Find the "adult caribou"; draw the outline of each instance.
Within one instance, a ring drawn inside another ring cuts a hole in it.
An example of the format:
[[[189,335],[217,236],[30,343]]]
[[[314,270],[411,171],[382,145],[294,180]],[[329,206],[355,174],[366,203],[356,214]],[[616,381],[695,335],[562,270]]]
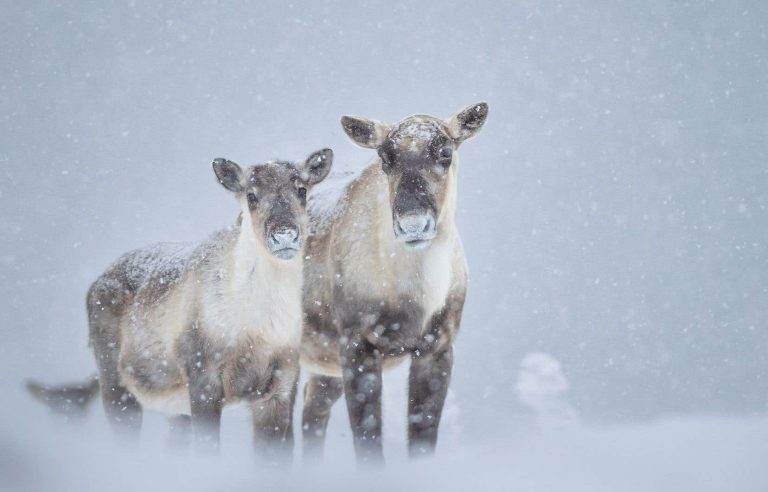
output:
[[[344,188],[331,210],[323,210],[318,198],[309,200],[310,229],[305,260],[304,302],[305,318],[301,355],[302,363],[312,373],[304,391],[303,429],[304,455],[320,457],[332,404],[345,393],[358,462],[383,462],[381,406],[382,371],[410,358],[408,417],[409,456],[433,453],[453,363],[453,344],[461,319],[468,279],[462,244],[455,223],[459,144],[477,134],[487,119],[487,103],[470,105],[446,121],[427,115],[414,115],[392,125],[347,115],[340,120],[345,132],[357,145],[377,150],[379,158]]]

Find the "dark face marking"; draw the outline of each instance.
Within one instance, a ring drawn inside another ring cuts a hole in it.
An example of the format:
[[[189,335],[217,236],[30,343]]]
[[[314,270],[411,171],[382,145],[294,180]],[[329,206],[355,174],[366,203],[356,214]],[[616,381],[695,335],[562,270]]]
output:
[[[299,172],[294,164],[286,161],[277,161],[255,166],[251,169],[245,188],[246,198],[251,217],[251,222],[256,233],[261,234],[269,251],[275,256],[282,259],[289,259],[294,257],[301,247],[303,229],[305,228],[306,184],[300,179]]]
[[[411,248],[418,249],[428,246],[437,234],[437,222],[447,190],[448,171],[451,165],[456,142],[450,137],[447,127],[440,120],[427,116],[414,116],[402,121],[392,129],[378,149],[384,171],[387,175],[390,187],[390,202],[392,209],[393,227],[395,236]]]

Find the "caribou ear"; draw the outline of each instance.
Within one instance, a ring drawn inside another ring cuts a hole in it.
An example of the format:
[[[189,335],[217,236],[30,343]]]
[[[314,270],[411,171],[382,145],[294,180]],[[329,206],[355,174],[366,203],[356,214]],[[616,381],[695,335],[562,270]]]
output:
[[[378,148],[384,141],[390,129],[388,125],[374,120],[370,120],[351,116],[343,116],[341,119],[341,124],[345,132],[352,141],[362,147],[369,148]]]
[[[230,191],[237,193],[244,191],[245,187],[244,176],[242,170],[239,165],[234,162],[221,158],[217,158],[212,163],[213,169],[220,184],[225,188]]]
[[[488,104],[484,102],[480,102],[465,108],[454,115],[446,122],[452,137],[459,142],[469,139],[476,135],[485,123],[488,113]]]
[[[299,167],[300,177],[303,181],[311,185],[315,185],[325,179],[329,173],[333,162],[333,150],[326,148],[312,153]]]

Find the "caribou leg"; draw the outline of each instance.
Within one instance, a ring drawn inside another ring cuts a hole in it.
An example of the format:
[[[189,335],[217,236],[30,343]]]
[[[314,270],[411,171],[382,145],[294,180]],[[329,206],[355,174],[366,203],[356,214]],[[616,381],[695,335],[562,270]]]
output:
[[[322,459],[324,442],[331,409],[334,404],[341,396],[343,392],[343,384],[341,378],[319,375],[311,375],[304,389],[304,405],[302,419],[303,441],[303,457],[305,461],[316,461]]]
[[[378,464],[383,463],[381,408],[382,376],[382,355],[372,344],[360,337],[350,337],[347,344],[341,349],[341,357],[343,372],[343,383],[357,460],[359,464]]]

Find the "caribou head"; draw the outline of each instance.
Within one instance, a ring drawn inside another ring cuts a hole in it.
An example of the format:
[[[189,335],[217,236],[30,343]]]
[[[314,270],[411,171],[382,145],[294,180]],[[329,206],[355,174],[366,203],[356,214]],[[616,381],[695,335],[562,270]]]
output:
[[[308,189],[323,180],[328,174],[332,164],[333,152],[329,149],[323,149],[311,154],[306,160],[296,163],[284,161],[273,161],[263,164],[247,167],[244,171],[237,163],[221,158],[213,160],[213,169],[220,183],[228,190],[236,194],[240,202],[243,221],[241,227],[251,227],[253,237],[275,257],[287,260],[293,258],[301,249],[307,228],[305,208]]]
[[[426,248],[437,235],[439,223],[448,188],[448,177],[458,159],[456,152],[461,143],[477,134],[485,122],[488,114],[488,104],[480,102],[463,109],[446,121],[429,115],[414,115],[394,124],[388,124],[359,117],[345,116],[340,120],[348,137],[362,147],[376,149],[381,161],[382,168],[388,179],[394,236],[408,247],[415,249]]]

